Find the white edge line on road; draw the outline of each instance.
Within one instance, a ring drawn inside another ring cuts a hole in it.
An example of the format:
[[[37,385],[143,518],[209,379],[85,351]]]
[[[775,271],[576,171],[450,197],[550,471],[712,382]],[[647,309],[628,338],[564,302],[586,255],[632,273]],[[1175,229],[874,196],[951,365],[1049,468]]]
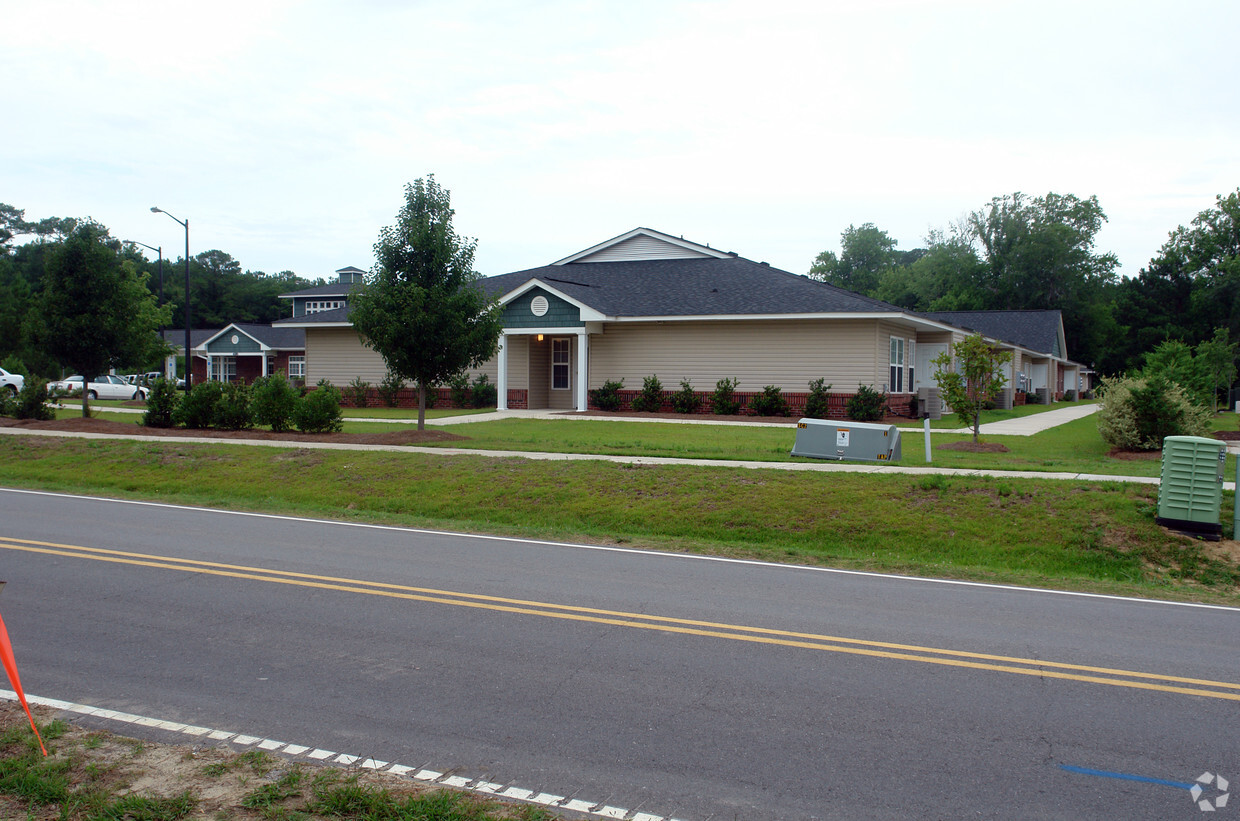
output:
[[[516,544],[523,544],[638,555],[661,558],[743,565],[791,571],[802,571],[890,580],[1091,599],[1138,604],[1240,612],[1240,607],[1122,596],[947,579],[943,579],[790,564],[712,556],[706,556],[614,546],[597,545],[394,526],[242,511],[224,510],[166,503],[24,489],[0,487],[0,492],[86,500],[242,517],[249,517],[301,523],[445,537],[474,539]]]
[[[210,738],[231,739],[228,743],[240,746],[256,747],[291,757],[304,757],[321,762],[329,756],[334,756],[334,763],[387,772],[401,777],[421,780],[462,789],[490,798],[500,795],[508,799],[562,809],[570,809],[603,818],[649,821],[678,821],[641,812],[631,816],[627,809],[576,799],[571,800],[480,778],[475,779],[422,769],[414,776],[409,775],[415,768],[377,760],[368,756],[326,752],[315,748],[219,730],[213,730],[164,720],[100,709],[92,706],[26,694],[27,703],[67,712],[198,737],[207,731]],[[19,701],[15,691],[0,689],[0,698],[12,702]]]

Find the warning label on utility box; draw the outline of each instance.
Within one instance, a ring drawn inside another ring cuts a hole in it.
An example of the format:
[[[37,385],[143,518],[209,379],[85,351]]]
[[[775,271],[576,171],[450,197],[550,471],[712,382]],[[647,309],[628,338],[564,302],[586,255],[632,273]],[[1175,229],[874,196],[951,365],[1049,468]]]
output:
[[[836,446],[842,448],[847,448],[849,445],[850,430],[846,429],[837,429],[837,437]]]

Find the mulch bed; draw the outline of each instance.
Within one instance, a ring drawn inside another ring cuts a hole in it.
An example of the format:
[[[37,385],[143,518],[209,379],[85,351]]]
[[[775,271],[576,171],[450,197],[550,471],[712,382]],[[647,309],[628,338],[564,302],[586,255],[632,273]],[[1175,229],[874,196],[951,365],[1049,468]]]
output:
[[[258,429],[234,431],[213,430],[192,430],[181,428],[150,428],[128,423],[92,418],[81,418],[41,421],[0,418],[0,427],[18,427],[29,430],[81,432],[121,436],[137,435],[176,438],[194,437],[226,440],[237,439],[291,442],[330,442],[346,444],[415,445],[431,442],[464,441],[466,437],[438,430],[417,430],[415,425],[393,425],[393,431],[367,434],[345,433],[308,434],[295,431],[279,433]]]

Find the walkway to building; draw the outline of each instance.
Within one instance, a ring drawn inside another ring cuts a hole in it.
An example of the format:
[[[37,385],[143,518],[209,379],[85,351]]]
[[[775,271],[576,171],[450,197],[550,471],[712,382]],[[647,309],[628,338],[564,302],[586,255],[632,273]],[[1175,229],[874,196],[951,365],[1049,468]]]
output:
[[[810,461],[782,462],[694,459],[660,457],[489,450],[401,445],[373,445],[229,438],[226,444],[286,448],[375,451],[498,458],[518,458],[546,461],[597,461],[638,465],[681,465],[814,472],[970,476],[1158,484],[1158,478],[1146,477],[1059,472],[1015,471],[950,468],[934,466],[915,467],[893,464]],[[433,419],[435,425],[517,418],[574,419],[580,420],[619,419],[635,422],[666,421],[636,417],[602,417],[539,411],[506,411],[494,413]],[[993,424],[1000,425],[1022,422],[1018,430],[1010,429],[1002,435],[1029,435],[1092,413],[1096,405],[1083,405],[1050,411],[1023,419]],[[219,444],[223,440],[209,437],[179,437],[175,439],[137,434],[123,437],[90,433],[26,430],[19,428],[0,428],[0,435],[37,435],[100,439],[123,438],[135,441]],[[769,424],[763,423],[729,423],[710,420],[674,420],[685,424]],[[1234,490],[1234,483],[1228,482],[1224,489]],[[910,428],[909,432],[921,432],[922,428]],[[405,424],[409,420],[386,420]],[[359,421],[377,421],[370,418]]]

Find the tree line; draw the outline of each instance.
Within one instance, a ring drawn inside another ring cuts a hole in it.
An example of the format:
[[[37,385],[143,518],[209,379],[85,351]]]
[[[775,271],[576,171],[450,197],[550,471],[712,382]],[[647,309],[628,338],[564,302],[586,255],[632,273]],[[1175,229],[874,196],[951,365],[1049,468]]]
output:
[[[1193,347],[1216,340],[1220,328],[1228,339],[1240,339],[1240,188],[1170,232],[1167,242],[1135,278],[1118,277],[1116,256],[1095,248],[1096,235],[1108,218],[1097,199],[1051,193],[1034,197],[1019,193],[998,197],[943,229],[931,230],[923,247],[903,252],[886,232],[871,223],[848,227],[841,235],[841,253],[824,251],[813,261],[809,276],[916,311],[1057,309],[1062,312],[1069,357],[1110,375],[1143,368],[1146,355],[1168,341]]]
[[[88,226],[94,239],[111,250],[118,263],[130,264],[138,281],[159,303],[160,281],[158,260],[149,260],[136,243],[111,237],[107,228],[89,219],[50,217],[28,221],[24,210],[0,202],[0,365],[12,371],[58,377],[62,363],[49,356],[45,345],[35,344],[35,320],[49,283],[49,264],[73,236]],[[190,257],[191,324],[195,328],[220,328],[231,322],[267,324],[290,315],[290,302],[278,298],[280,294],[325,283],[325,279],[305,279],[288,270],[273,274],[245,269],[240,262],[224,251],[211,249]],[[185,257],[170,256],[163,259],[162,307],[168,307],[163,327],[172,330],[184,330]],[[127,362],[121,366],[138,370],[159,370],[158,355],[154,362]]]

